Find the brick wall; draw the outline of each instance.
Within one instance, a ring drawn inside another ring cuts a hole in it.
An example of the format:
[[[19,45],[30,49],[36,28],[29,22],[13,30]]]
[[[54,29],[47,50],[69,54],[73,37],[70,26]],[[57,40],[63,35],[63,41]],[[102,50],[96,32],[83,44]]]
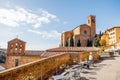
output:
[[[89,60],[89,58],[90,52],[73,52],[75,53],[70,53],[71,58],[71,62],[74,63],[78,63],[80,61],[85,61],[86,59]],[[95,61],[99,61],[100,57],[99,53],[98,55],[97,52],[92,52],[93,56],[93,60]]]
[[[38,60],[42,59],[41,58],[40,56],[7,56],[6,59],[5,67],[8,69],[9,68],[15,67],[15,60],[18,59],[18,65],[20,65],[31,62]]]
[[[36,78],[33,80],[40,80],[41,75],[42,77],[42,79],[45,80],[46,77],[50,76],[54,73],[56,68],[61,65],[63,64],[67,64],[70,63],[70,55],[68,54],[59,54],[61,55],[57,55],[43,59],[29,63],[16,67],[9,69],[8,69],[4,71],[0,72],[0,80],[24,80],[25,77],[28,76],[32,75],[34,77]]]
[[[81,53],[80,57],[80,61],[85,61],[86,59],[89,60],[89,56],[90,52],[84,52],[82,53]],[[94,61],[98,61],[100,59],[100,55],[98,54],[96,53],[98,52],[92,52],[93,58]]]

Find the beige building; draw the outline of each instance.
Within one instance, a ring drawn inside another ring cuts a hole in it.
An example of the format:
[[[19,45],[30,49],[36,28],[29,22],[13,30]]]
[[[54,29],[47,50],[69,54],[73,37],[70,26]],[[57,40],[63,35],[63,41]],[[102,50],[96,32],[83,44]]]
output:
[[[65,47],[65,46],[67,42],[69,47],[70,45],[70,40],[71,36],[73,36],[74,42],[74,46],[77,46],[77,44],[80,40],[81,46],[87,46],[87,41],[90,40],[88,41],[93,41],[94,37],[96,33],[96,21],[95,16],[91,15],[87,17],[87,24],[83,24],[76,27],[75,29],[62,33],[61,38],[61,46]]]
[[[120,26],[115,26],[115,27],[108,29],[107,29],[101,38],[106,40],[107,44],[109,45],[113,45],[120,41]]]
[[[116,49],[120,50],[120,41],[118,42],[117,42],[115,46],[116,48]]]
[[[104,39],[106,42],[106,46],[109,46],[109,38],[108,31],[104,31],[106,32],[101,36],[101,39]]]

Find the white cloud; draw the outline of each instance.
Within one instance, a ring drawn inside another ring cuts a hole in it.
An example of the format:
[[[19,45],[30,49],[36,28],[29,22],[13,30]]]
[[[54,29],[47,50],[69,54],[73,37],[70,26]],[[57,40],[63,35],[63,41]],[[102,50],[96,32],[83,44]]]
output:
[[[39,27],[44,23],[46,23],[46,24],[50,22],[52,21],[50,20],[57,20],[57,16],[50,13],[45,10],[41,9],[40,10],[40,14],[39,15],[31,12],[31,11],[23,9],[25,8],[16,7],[15,9],[11,9],[1,8],[0,11],[0,23],[11,27],[17,27],[21,25],[22,23],[29,24],[33,25],[34,28],[38,28]]]
[[[40,11],[42,14],[42,16],[46,16],[47,18],[56,19],[58,17],[54,15],[49,13],[46,11],[42,9],[40,9]]]
[[[60,33],[55,30],[49,31],[51,32],[43,31],[38,31],[30,29],[29,28],[28,32],[34,33],[39,35],[44,38],[48,39],[49,38],[56,39],[60,38],[61,33]]]

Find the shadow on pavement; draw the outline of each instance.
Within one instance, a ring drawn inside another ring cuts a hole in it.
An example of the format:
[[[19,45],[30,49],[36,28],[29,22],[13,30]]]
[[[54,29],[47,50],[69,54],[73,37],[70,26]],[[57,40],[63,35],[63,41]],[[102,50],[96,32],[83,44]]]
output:
[[[85,78],[86,77],[82,77],[78,80],[90,80]]]
[[[115,60],[115,58],[113,57],[103,57],[100,59],[101,61],[106,60]]]

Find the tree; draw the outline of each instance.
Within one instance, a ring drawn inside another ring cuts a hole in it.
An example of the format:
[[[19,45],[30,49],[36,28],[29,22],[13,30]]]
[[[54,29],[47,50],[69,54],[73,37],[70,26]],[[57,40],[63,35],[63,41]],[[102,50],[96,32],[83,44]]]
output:
[[[73,47],[74,47],[74,43],[73,34],[70,38],[70,46]]]
[[[97,34],[96,34],[93,41],[93,45],[96,47],[100,46],[100,43],[99,43],[102,35],[101,30],[98,36]]]
[[[101,39],[99,43],[100,43],[101,46],[106,46],[106,40],[105,39]]]
[[[94,39],[94,43],[93,41],[95,47],[101,46],[100,45],[99,41],[100,43],[100,38],[95,37]]]
[[[80,47],[81,45],[80,38],[77,43],[77,47]]]
[[[68,47],[68,41],[66,41],[65,46],[66,47]]]
[[[100,30],[99,37],[100,39],[102,35],[102,32]]]
[[[89,44],[90,48],[92,45],[92,41],[90,39]]]
[[[97,33],[94,37],[95,39],[97,37]]]

